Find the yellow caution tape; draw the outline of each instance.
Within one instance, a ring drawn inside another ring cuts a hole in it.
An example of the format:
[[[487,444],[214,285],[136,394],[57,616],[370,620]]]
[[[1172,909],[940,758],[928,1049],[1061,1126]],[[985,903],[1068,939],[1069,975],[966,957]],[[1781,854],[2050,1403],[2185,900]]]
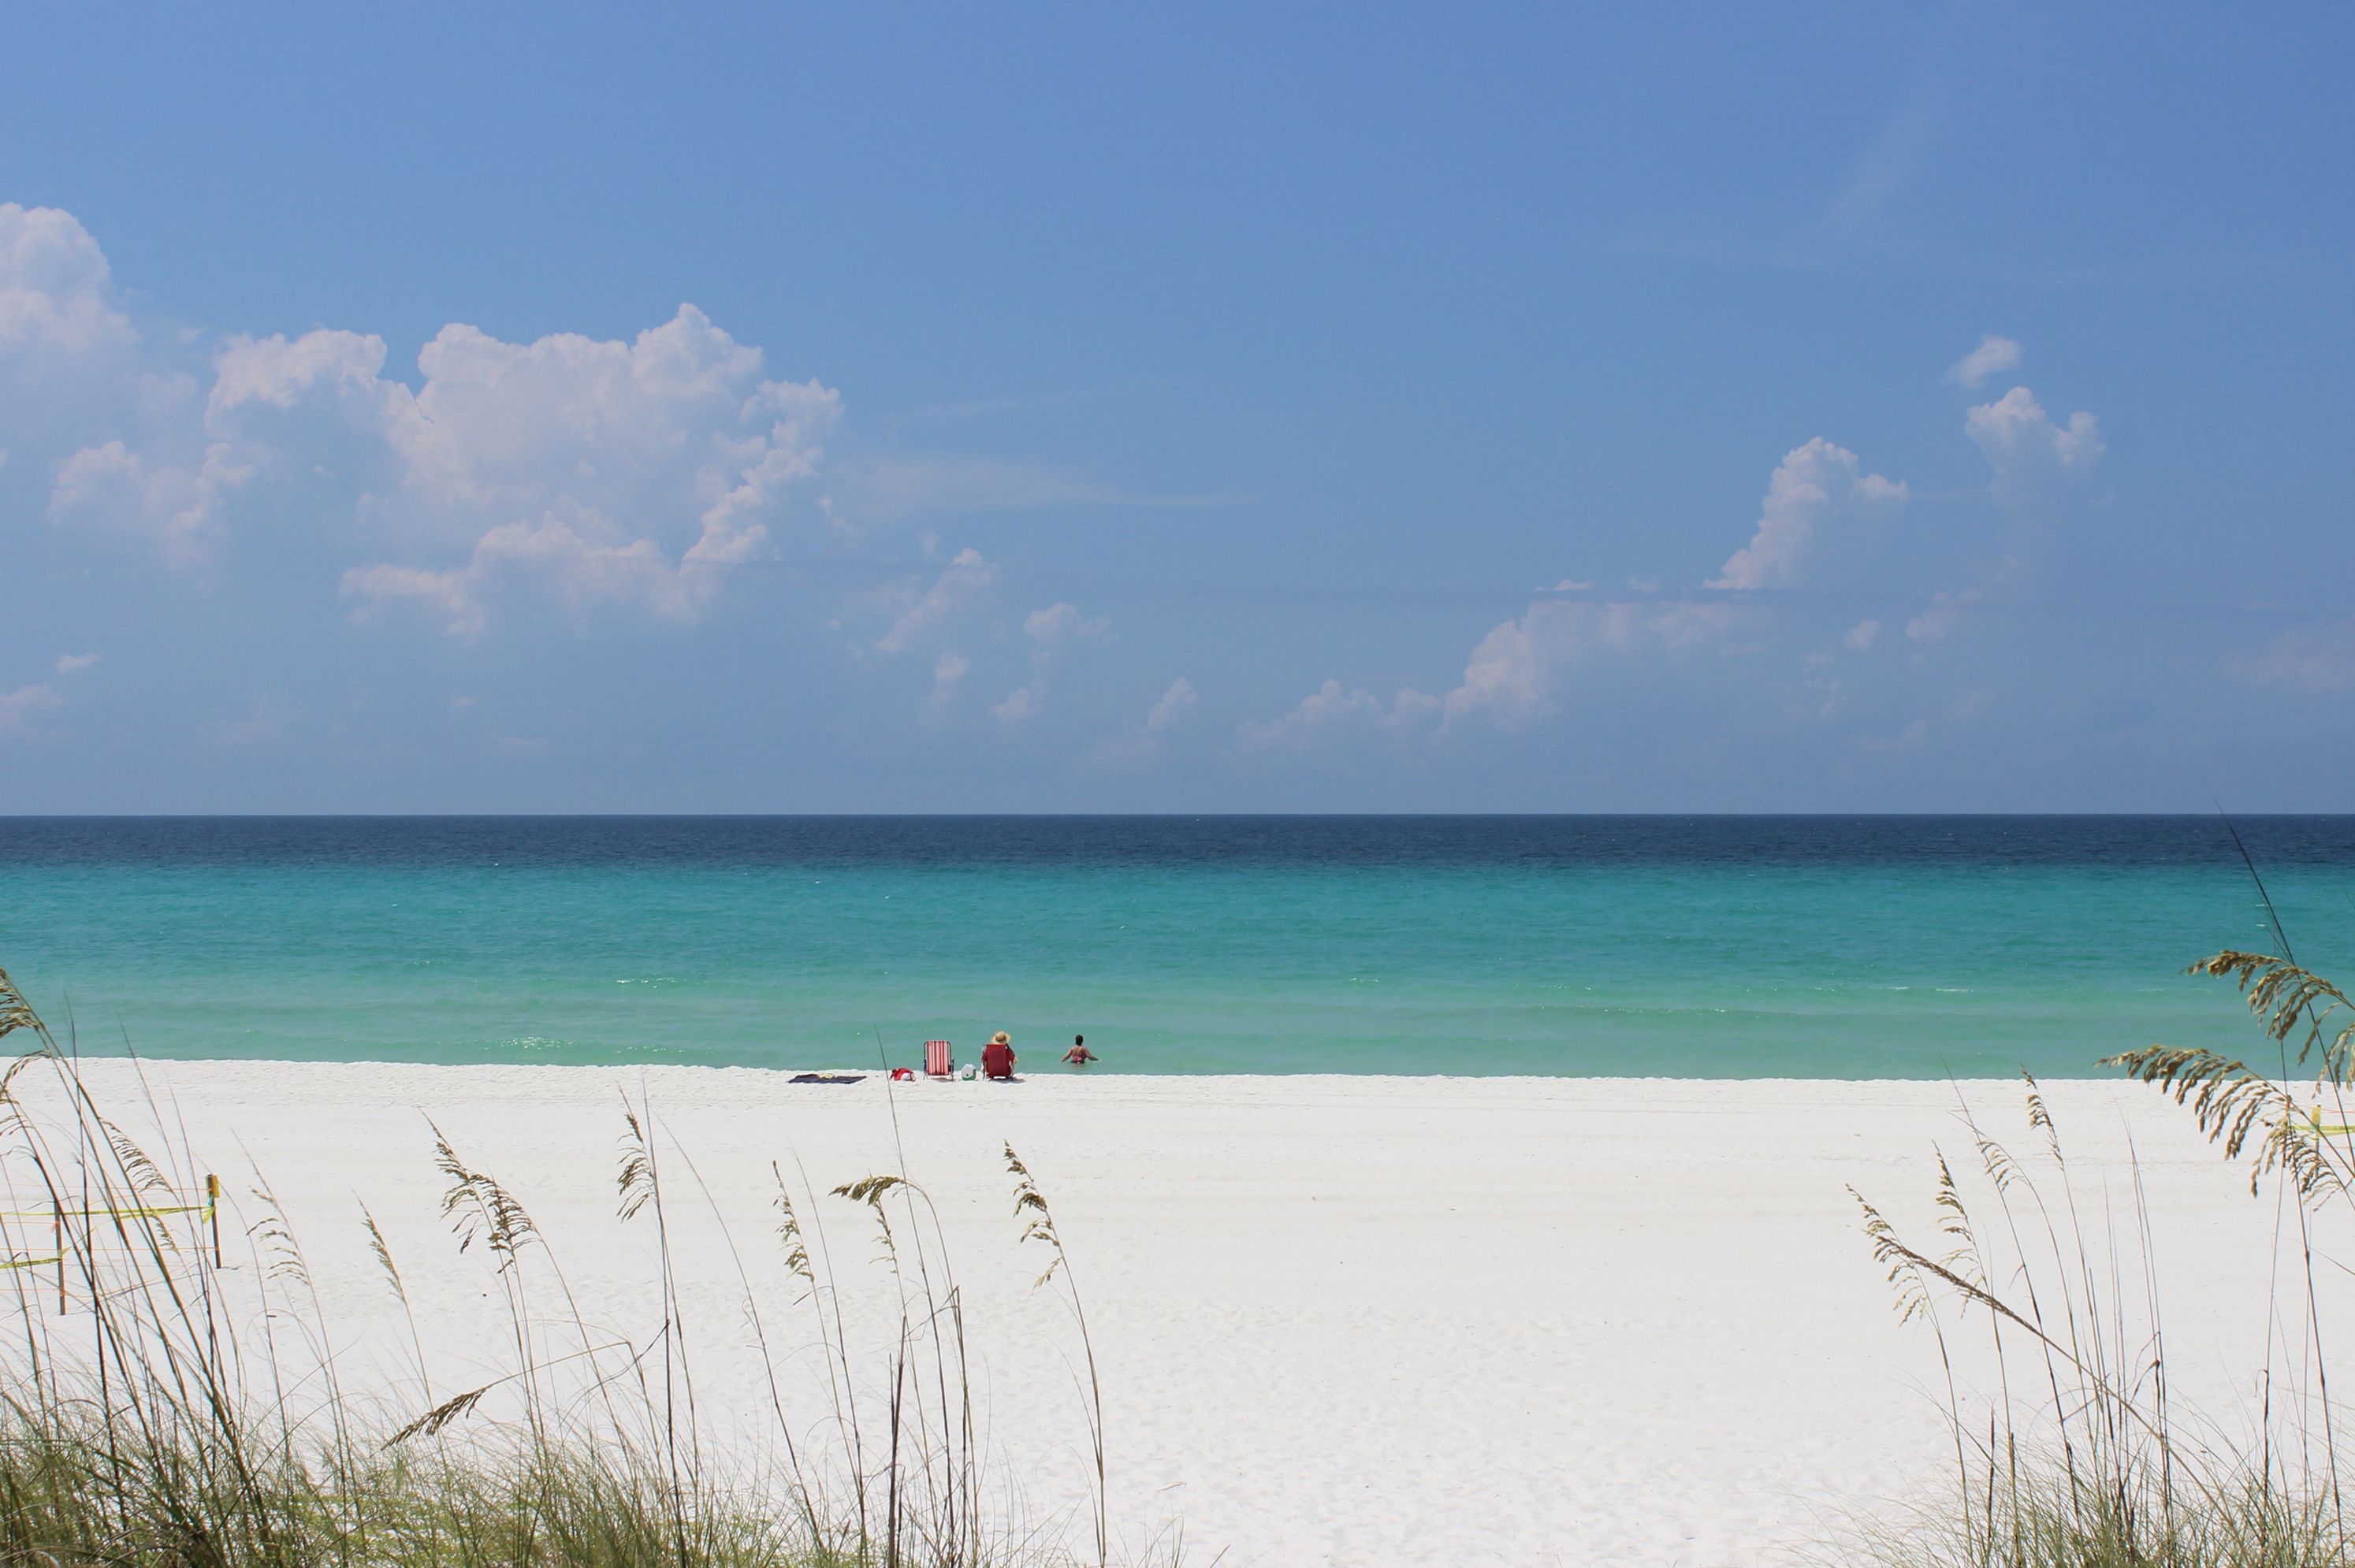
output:
[[[209,1202],[176,1206],[122,1209],[103,1208],[74,1209],[46,1209],[35,1211],[0,1211],[0,1218],[27,1219],[31,1220],[66,1218],[122,1218],[163,1217],[190,1213],[202,1213],[210,1215],[215,1205]]]

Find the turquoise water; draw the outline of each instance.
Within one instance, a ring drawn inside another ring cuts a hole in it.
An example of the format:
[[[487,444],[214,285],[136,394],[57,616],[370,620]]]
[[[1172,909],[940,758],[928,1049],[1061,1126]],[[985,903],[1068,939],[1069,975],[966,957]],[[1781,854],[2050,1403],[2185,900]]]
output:
[[[2264,910],[2222,822],[2211,819],[1031,819],[0,820],[0,965],[85,1049],[189,1057],[832,1065],[915,1061],[924,1038],[947,1036],[967,1058],[999,1027],[1043,1067],[1082,1030],[1114,1073],[1311,1072],[1856,1076],[2086,1073],[2099,1055],[2159,1040],[2256,1053],[2262,1044],[2228,989],[2176,971],[2221,946],[2274,947]],[[2324,968],[2355,946],[2355,818],[2241,822],[2301,958]]]

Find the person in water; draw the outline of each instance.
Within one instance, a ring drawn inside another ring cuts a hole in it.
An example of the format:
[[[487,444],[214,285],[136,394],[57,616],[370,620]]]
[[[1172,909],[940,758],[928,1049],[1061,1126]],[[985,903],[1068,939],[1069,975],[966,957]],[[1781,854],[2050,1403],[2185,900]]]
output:
[[[1011,1046],[1009,1034],[1002,1031],[996,1033],[983,1050],[982,1066],[985,1076],[992,1079],[1009,1080],[1013,1077],[1017,1056]]]
[[[1073,1045],[1061,1058],[1064,1063],[1076,1067],[1082,1067],[1102,1058],[1086,1047],[1083,1035],[1075,1034]]]

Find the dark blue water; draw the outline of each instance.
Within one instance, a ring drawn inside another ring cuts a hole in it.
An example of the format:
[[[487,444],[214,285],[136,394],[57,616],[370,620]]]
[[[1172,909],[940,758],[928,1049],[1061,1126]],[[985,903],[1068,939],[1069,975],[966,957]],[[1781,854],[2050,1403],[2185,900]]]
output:
[[[2275,946],[2258,893],[2220,818],[2066,818],[2062,817],[0,819],[0,961],[55,1022],[70,1016],[84,1046],[192,1056],[826,1065],[909,1059],[934,1034],[971,1049],[997,1027],[1049,1058],[1083,1029],[1114,1071],[1542,1073],[1849,1076],[2086,1073],[2099,1055],[2162,1039],[2254,1052],[2260,1042],[2228,991],[2179,970],[2216,948]],[[2355,816],[2239,821],[2301,959],[2324,968],[2355,949]]]

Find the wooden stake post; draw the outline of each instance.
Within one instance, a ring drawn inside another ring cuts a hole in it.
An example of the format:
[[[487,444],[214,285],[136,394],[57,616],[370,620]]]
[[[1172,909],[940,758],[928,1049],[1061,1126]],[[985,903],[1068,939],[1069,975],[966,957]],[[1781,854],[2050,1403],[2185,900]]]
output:
[[[192,1204],[157,1209],[136,1209],[125,1211],[76,1211],[85,1224],[86,1246],[95,1246],[95,1232],[87,1222],[103,1213],[118,1219],[131,1215],[152,1222],[170,1215],[201,1212],[208,1228],[210,1261],[216,1271],[223,1266],[219,1208],[221,1187],[218,1175],[208,1172],[205,1177],[205,1201],[201,1205]],[[70,1310],[68,1268],[74,1259],[67,1245],[67,1212],[61,1201],[52,1201],[52,1230],[58,1276],[58,1308],[60,1316]],[[93,1273],[91,1282],[94,1298],[97,1288],[93,1264],[86,1263],[86,1270]],[[37,1264],[47,1260],[28,1260]]]

